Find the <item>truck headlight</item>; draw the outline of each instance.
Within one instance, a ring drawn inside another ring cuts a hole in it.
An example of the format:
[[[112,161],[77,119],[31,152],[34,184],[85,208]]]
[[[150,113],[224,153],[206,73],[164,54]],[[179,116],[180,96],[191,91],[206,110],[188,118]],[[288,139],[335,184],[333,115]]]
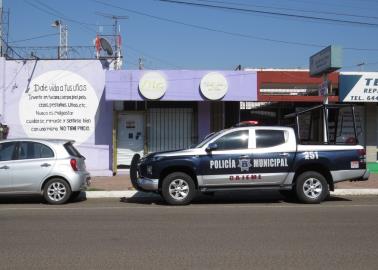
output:
[[[148,166],[147,167],[147,173],[148,175],[152,175],[152,166],[150,165]]]
[[[158,161],[164,158],[162,157],[164,156],[154,156],[152,159],[153,162]]]

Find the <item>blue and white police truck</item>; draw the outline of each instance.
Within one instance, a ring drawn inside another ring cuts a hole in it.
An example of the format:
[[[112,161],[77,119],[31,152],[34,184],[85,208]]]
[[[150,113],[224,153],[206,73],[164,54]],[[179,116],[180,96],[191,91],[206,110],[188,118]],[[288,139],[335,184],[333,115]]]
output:
[[[291,127],[247,125],[242,125],[220,131],[210,135],[197,145],[189,149],[149,154],[141,158],[138,154],[133,157],[130,170],[130,178],[136,190],[159,193],[168,204],[177,205],[189,204],[198,192],[207,193],[222,191],[253,189],[275,189],[286,195],[296,195],[299,201],[306,203],[319,203],[329,196],[329,190],[333,191],[335,183],[348,180],[357,181],[368,180],[369,172],[366,167],[366,153],[363,146],[357,144],[353,140],[345,144],[299,144],[296,129]]]

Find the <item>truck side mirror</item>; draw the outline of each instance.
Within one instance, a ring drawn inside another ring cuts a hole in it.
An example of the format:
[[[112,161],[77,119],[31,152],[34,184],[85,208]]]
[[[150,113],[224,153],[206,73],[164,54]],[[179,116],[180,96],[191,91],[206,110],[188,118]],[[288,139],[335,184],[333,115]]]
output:
[[[206,151],[207,152],[211,152],[217,149],[218,149],[218,145],[215,143],[211,143],[207,146]]]

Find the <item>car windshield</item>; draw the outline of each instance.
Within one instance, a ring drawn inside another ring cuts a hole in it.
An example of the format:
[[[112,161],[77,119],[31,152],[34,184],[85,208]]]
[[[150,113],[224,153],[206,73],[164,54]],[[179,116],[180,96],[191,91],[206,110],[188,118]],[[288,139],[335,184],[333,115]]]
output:
[[[225,131],[226,130],[222,130],[220,131],[208,134],[199,144],[194,147],[195,148],[200,148],[202,147],[214,138]]]

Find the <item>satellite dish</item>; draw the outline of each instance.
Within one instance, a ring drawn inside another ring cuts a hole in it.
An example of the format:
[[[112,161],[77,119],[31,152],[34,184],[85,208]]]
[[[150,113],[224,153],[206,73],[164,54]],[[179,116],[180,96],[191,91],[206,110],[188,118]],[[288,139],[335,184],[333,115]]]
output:
[[[113,55],[113,50],[109,42],[109,41],[104,38],[101,37],[100,39],[100,43],[101,47],[109,56]]]

